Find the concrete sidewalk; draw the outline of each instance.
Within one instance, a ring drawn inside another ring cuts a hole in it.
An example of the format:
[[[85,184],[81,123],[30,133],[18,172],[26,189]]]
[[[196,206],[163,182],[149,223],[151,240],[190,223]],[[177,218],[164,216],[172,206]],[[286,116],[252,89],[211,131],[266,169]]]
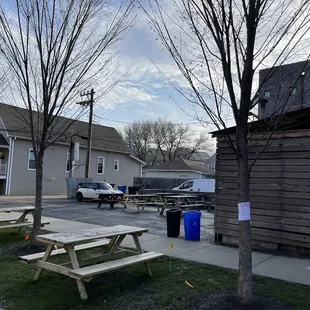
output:
[[[33,195],[0,195],[0,201],[7,200],[18,200],[29,199],[33,199],[33,204],[34,202],[35,196]],[[67,195],[43,195],[42,199],[67,199]]]
[[[238,248],[227,247],[200,242],[195,242],[187,241],[177,238],[171,238],[147,233],[141,236],[141,241],[143,249],[147,251],[151,250],[178,258],[234,269],[238,269]],[[253,265],[253,273],[255,274],[302,284],[310,285],[310,259],[304,259],[279,256],[253,251],[252,257]],[[50,225],[46,226],[49,231],[58,232],[66,232],[78,230],[97,228],[102,226],[73,221],[70,221],[48,217],[43,217],[44,220],[50,221]],[[128,246],[135,246],[131,237],[127,236],[122,244]],[[173,251],[170,250],[170,242],[174,247]]]

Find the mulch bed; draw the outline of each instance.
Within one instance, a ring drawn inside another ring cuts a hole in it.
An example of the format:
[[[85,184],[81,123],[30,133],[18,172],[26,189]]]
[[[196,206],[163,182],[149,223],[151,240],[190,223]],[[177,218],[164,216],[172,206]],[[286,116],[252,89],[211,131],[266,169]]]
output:
[[[186,306],[181,308],[177,308],[173,307],[168,309],[183,310],[294,310],[289,307],[284,305],[278,301],[266,297],[260,296],[254,296],[253,304],[245,306],[240,304],[236,299],[236,294],[233,292],[221,292],[212,294],[207,297],[200,296],[196,297],[191,297],[186,300]]]
[[[17,243],[3,246],[1,249],[2,251],[2,255],[15,256],[20,256],[37,253],[39,252],[43,252],[46,250],[46,246],[36,241],[29,241],[29,243],[25,244],[24,242],[20,243]]]

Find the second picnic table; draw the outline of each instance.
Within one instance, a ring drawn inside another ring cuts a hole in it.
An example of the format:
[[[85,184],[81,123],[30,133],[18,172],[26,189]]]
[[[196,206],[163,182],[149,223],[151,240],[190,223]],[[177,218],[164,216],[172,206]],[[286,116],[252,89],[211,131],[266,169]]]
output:
[[[0,214],[3,214],[2,215],[6,213],[17,212],[21,213],[20,215],[12,217],[1,216],[0,219],[0,223],[5,223],[4,225],[0,225],[0,229],[13,228],[20,228],[30,226],[33,224],[30,222],[26,221],[26,216],[31,213],[34,219],[35,210],[35,206],[22,206],[18,207],[8,207],[0,208]],[[41,226],[43,226],[49,224],[49,222],[47,221],[41,221]]]
[[[160,197],[155,193],[153,194],[138,194],[126,195],[126,200],[121,203],[124,205],[123,212],[127,207],[127,203],[133,203],[137,208],[140,212],[140,208],[141,206],[142,210],[147,206],[156,206],[159,212],[159,207],[158,209],[156,198]]]
[[[26,263],[34,263],[38,268],[33,279],[37,280],[44,269],[65,275],[75,279],[77,284],[81,299],[88,299],[84,281],[89,281],[93,276],[113,270],[125,267],[136,263],[143,262],[148,273],[151,274],[147,261],[163,256],[163,254],[152,252],[144,253],[138,237],[149,229],[119,225],[117,226],[107,227],[63,233],[49,234],[37,236],[37,240],[47,245],[47,250],[44,252],[23,256],[19,258]],[[110,261],[114,254],[129,250],[120,245],[127,235],[132,236],[136,247],[133,251],[135,255]],[[98,248],[102,249],[101,255],[80,260],[77,257],[76,251]],[[70,263],[59,264],[47,262],[53,256],[67,253],[69,255]],[[62,247],[58,250],[56,247]]]
[[[160,212],[162,216],[166,208],[176,208],[180,209],[187,208],[185,209],[192,208],[190,209],[195,208],[204,207],[204,203],[198,203],[197,201],[198,195],[190,195],[182,194],[178,195],[168,195],[164,197],[166,201],[162,208]],[[168,202],[170,200],[174,201],[174,203],[169,205]]]

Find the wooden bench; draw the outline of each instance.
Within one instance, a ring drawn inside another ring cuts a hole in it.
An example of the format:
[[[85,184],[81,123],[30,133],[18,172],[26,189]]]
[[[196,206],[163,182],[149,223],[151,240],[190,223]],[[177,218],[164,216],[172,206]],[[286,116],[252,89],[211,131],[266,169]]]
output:
[[[82,279],[89,278],[96,275],[106,272],[126,267],[133,264],[144,262],[158,258],[163,256],[163,254],[154,252],[149,252],[140,254],[124,258],[103,263],[91,266],[81,268],[69,271],[69,276],[76,279]]]
[[[22,222],[20,223],[16,223],[4,225],[0,225],[0,229],[16,228],[20,228],[30,226],[34,225],[33,224],[32,222]],[[41,227],[45,227],[43,226],[47,225],[51,223],[47,221],[42,221],[41,223]]]
[[[108,239],[101,239],[101,240],[84,244],[76,245],[74,248],[75,251],[79,251],[100,247],[109,244],[110,240]],[[32,263],[37,261],[43,258],[45,253],[46,252],[39,252],[41,253],[37,253],[23,256],[19,257],[20,260],[25,263]],[[54,256],[58,255],[65,254],[67,253],[65,249],[61,248],[62,249],[57,249],[52,251],[50,255],[50,256]]]

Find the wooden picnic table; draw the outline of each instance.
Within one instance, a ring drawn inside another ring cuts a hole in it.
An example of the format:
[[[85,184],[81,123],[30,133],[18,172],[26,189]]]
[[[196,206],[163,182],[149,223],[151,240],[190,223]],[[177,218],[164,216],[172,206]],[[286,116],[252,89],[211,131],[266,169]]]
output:
[[[177,208],[182,209],[187,208],[185,209],[192,208],[197,208],[202,207],[205,205],[201,203],[197,203],[197,200],[198,196],[193,194],[194,195],[185,194],[183,195],[167,195],[165,198],[166,200],[160,211],[160,215],[164,215],[163,214],[166,208]],[[169,200],[173,200],[174,202],[171,206],[171,203],[169,206],[168,202]],[[193,200],[193,203],[190,201]],[[180,202],[183,201],[183,203]]]
[[[180,200],[182,200],[189,201],[190,199],[197,200],[197,195],[190,195],[186,194],[188,195],[169,195],[165,197],[168,199],[175,200],[176,202],[176,206],[179,206],[180,204]]]
[[[32,223],[26,221],[26,217],[29,213],[32,214],[33,218],[34,218],[35,211],[35,207],[33,206],[21,206],[19,207],[8,207],[0,208],[0,214],[15,212],[22,212],[22,214],[18,216],[12,217],[10,217],[0,216],[0,223],[7,223],[4,225],[0,225],[0,229],[13,228],[19,228],[29,226],[33,225],[32,224]],[[47,224],[49,224],[50,223],[46,221],[42,221],[40,226],[43,226]]]
[[[132,203],[140,212],[140,207],[141,207],[143,211],[145,207],[148,206],[157,207],[157,208],[159,212],[159,209],[157,205],[156,198],[160,197],[155,193],[151,193],[153,194],[134,194],[126,195],[125,201],[122,202],[123,206],[124,206],[123,211],[127,208],[128,203]]]
[[[157,195],[162,197],[172,195],[177,195],[174,193],[162,192],[164,193],[156,193]]]
[[[155,197],[159,196],[155,193],[151,194],[132,194],[126,195],[127,197],[134,198],[146,198],[151,197]]]
[[[149,267],[147,261],[160,257],[164,254],[153,252],[144,253],[140,243],[139,237],[149,229],[119,225],[118,226],[97,228],[72,232],[41,235],[37,236],[37,240],[47,245],[47,250],[44,252],[23,256],[19,258],[26,263],[34,263],[38,268],[33,279],[37,280],[44,269],[68,276],[76,280],[81,299],[88,299],[84,281],[89,281],[93,276],[113,270],[125,267],[136,263],[143,262],[148,273],[151,277],[151,272]],[[121,243],[127,235],[132,236],[135,244],[135,249],[128,251],[133,251],[135,255],[119,259],[110,260],[117,253],[127,251],[129,248],[121,247]],[[98,248],[102,249],[102,253],[98,256],[79,260],[75,252],[94,248]],[[71,262],[62,264],[48,262],[51,256],[59,255],[61,254],[68,254]],[[62,248],[57,250],[57,246]]]

